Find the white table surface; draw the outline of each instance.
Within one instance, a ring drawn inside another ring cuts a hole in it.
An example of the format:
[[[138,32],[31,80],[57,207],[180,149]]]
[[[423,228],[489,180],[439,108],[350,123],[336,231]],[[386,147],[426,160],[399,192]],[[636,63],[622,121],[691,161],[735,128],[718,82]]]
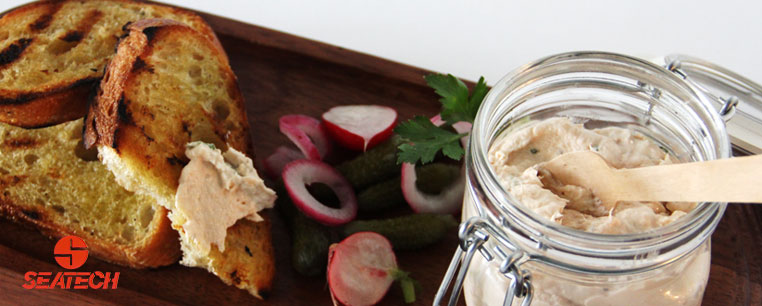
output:
[[[270,28],[435,71],[451,73],[474,81],[482,74],[491,85],[508,72],[522,64],[555,53],[578,50],[599,50],[623,53],[650,59],[673,53],[681,53],[698,57],[720,64],[762,84],[762,1],[720,0],[671,1],[665,0],[623,1],[599,0],[589,1],[549,0],[509,1],[487,0],[472,1],[430,0],[336,0],[326,1],[284,0],[161,0],[166,2]],[[2,0],[0,11],[28,2],[24,0]]]

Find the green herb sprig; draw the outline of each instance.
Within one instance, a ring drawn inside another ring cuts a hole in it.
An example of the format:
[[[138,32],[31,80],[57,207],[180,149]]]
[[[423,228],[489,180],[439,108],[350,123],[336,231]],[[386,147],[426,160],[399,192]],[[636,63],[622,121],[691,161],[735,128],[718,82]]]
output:
[[[425,81],[441,97],[439,101],[442,103],[441,118],[445,123],[440,126],[434,125],[427,117],[417,116],[406,122],[401,123],[395,128],[395,132],[401,136],[405,141],[399,148],[397,163],[418,163],[425,164],[433,161],[438,152],[442,151],[443,155],[455,160],[460,160],[465,153],[459,141],[465,134],[459,134],[451,131],[452,124],[462,121],[473,123],[479,108],[488,90],[484,77],[480,77],[470,94],[468,88],[462,81],[450,74],[431,74],[424,77]]]

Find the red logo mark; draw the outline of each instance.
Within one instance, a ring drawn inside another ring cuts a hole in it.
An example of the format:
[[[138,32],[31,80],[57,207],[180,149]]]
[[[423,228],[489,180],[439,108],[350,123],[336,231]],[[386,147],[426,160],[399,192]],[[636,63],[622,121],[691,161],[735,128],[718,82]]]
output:
[[[76,272],[72,271],[52,273],[54,272],[43,272],[27,271],[24,276],[25,283],[21,286],[26,289],[117,289],[120,272],[103,272],[99,271],[89,272]],[[60,239],[56,244],[54,248],[54,256],[57,263],[62,267],[69,270],[81,267],[87,260],[89,253],[87,246],[84,240],[76,236],[67,236]]]
[[[82,266],[86,262],[89,253],[85,241],[76,236],[66,236],[58,241],[54,248],[55,261],[62,267],[66,269],[76,269]]]

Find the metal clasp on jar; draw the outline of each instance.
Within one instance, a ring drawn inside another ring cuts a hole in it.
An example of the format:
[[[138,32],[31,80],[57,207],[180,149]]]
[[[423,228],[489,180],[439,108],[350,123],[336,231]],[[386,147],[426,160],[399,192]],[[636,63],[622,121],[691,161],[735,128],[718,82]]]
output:
[[[477,216],[469,219],[461,224],[459,228],[459,235],[460,243],[457,248],[443,280],[434,299],[433,305],[440,305],[443,298],[452,282],[452,291],[447,305],[452,306],[456,305],[459,299],[465,277],[471,262],[477,250],[488,263],[496,260],[501,263],[499,271],[510,280],[510,285],[506,292],[503,305],[511,306],[515,298],[523,299],[521,305],[530,305],[533,293],[530,271],[520,269],[520,261],[524,257],[524,253],[506,242],[493,238],[496,243],[491,251],[487,246],[487,241],[492,237],[498,237],[499,231],[490,221],[482,217]],[[511,251],[507,253],[504,248]],[[454,284],[453,281],[457,273]]]
[[[738,97],[734,96],[729,96],[725,97],[714,97],[720,101],[722,105],[719,111],[721,118],[726,122],[730,120],[734,115],[736,111],[739,101]],[[680,60],[675,59],[666,64],[665,68],[670,71],[676,74],[685,80],[688,80],[688,76],[681,68],[682,64]],[[713,96],[715,95],[711,91],[701,88],[704,92]],[[700,84],[692,82],[691,83],[700,87]]]

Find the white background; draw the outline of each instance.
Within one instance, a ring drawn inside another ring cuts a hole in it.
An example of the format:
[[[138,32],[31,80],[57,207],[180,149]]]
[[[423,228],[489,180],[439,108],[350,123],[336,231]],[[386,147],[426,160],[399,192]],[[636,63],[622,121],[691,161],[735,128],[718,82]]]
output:
[[[431,70],[451,73],[473,81],[483,74],[491,85],[517,66],[547,55],[572,50],[599,50],[623,53],[649,59],[673,53],[681,53],[706,59],[726,67],[762,84],[762,1],[718,0],[669,1],[665,0],[627,1],[609,0],[586,1],[556,0],[515,1],[385,0],[333,0],[329,1],[261,0],[163,0],[166,2],[278,30]],[[3,0],[0,11],[28,2],[21,0]]]

